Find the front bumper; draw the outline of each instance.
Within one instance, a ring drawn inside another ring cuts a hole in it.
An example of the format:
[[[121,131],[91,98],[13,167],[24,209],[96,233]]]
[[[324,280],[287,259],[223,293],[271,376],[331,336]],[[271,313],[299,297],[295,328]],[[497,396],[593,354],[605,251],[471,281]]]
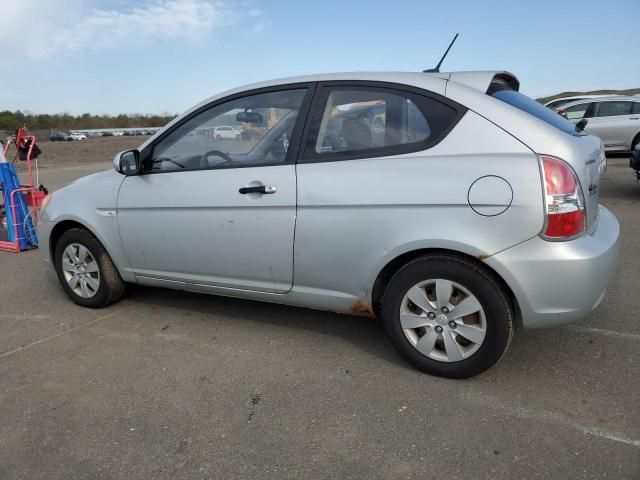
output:
[[[55,222],[50,222],[42,219],[38,222],[37,229],[37,233],[39,244],[39,249],[44,261],[49,265],[52,266],[52,258],[50,250],[50,236],[54,226],[55,226]]]
[[[502,276],[514,293],[520,312],[523,326],[530,329],[554,327],[570,323],[581,319],[600,304],[604,296],[612,274],[617,264],[619,230],[619,224],[615,216],[608,210],[601,206],[597,229],[593,233],[585,235],[575,240],[564,242],[548,242],[538,236],[488,258],[484,261]]]

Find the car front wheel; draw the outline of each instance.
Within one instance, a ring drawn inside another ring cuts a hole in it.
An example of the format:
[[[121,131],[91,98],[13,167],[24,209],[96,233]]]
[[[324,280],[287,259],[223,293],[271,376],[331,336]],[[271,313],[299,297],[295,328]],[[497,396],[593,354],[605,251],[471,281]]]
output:
[[[70,299],[79,305],[91,308],[101,308],[116,302],[124,296],[125,290],[125,284],[107,252],[99,241],[89,232],[82,228],[73,228],[62,234],[55,247],[55,267],[58,277],[63,289]]]
[[[412,365],[429,374],[452,378],[462,378],[474,376],[486,370],[498,361],[507,350],[513,335],[513,309],[506,291],[495,278],[473,261],[458,256],[442,254],[422,257],[407,264],[396,273],[388,284],[382,299],[382,316],[384,325],[395,347]]]

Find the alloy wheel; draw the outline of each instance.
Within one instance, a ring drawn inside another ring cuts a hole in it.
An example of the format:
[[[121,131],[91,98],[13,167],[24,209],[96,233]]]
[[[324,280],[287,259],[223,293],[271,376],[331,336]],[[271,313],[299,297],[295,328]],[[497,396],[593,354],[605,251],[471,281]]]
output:
[[[100,286],[100,274],[99,267],[97,262],[89,250],[84,246],[78,243],[71,243],[65,249],[62,256],[62,271],[66,282],[70,289],[79,297],[87,299],[95,296]]]
[[[484,341],[486,334],[486,319],[484,310],[476,297],[462,285],[445,279],[431,279],[418,283],[409,289],[402,300],[400,308],[400,322],[405,336],[414,347],[425,356],[441,362],[454,362],[463,360],[475,354]]]

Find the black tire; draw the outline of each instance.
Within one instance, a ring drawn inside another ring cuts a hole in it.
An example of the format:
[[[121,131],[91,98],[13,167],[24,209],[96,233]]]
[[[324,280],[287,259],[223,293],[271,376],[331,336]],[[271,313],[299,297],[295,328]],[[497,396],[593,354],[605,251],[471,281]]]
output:
[[[125,284],[107,252],[99,241],[89,232],[83,228],[73,228],[63,233],[55,246],[55,269],[62,288],[72,301],[79,305],[90,308],[101,308],[117,302],[122,299],[125,293]],[[99,287],[91,298],[84,298],[73,291],[65,279],[62,267],[63,253],[68,246],[75,243],[86,247],[98,264],[99,274]]]
[[[640,133],[638,133],[631,143],[631,151],[633,152],[638,144],[640,143]]]
[[[458,256],[446,254],[434,254],[416,259],[403,266],[391,279],[384,292],[381,308],[383,324],[394,346],[407,361],[417,368],[429,374],[450,378],[466,378],[480,374],[495,364],[505,353],[513,337],[514,325],[513,307],[503,286],[487,271],[472,261]],[[486,333],[483,341],[472,355],[459,361],[447,362],[430,358],[419,351],[406,337],[400,322],[400,310],[402,301],[410,288],[428,279],[444,279],[452,281],[465,288],[475,296],[484,311],[486,320]]]

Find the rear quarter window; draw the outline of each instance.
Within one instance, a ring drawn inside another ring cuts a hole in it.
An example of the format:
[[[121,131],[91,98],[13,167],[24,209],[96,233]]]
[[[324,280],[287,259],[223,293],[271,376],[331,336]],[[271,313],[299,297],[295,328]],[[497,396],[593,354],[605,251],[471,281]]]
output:
[[[528,114],[532,115],[548,124],[553,126],[564,132],[574,136],[581,136],[586,134],[583,132],[576,132],[574,124],[562,117],[562,116],[529,97],[515,90],[500,90],[491,94],[491,96],[511,105]]]
[[[412,91],[363,83],[359,84],[329,85],[321,87],[307,140],[303,162],[347,160],[389,156],[425,150],[442,140],[455,125],[465,110],[451,102]]]

